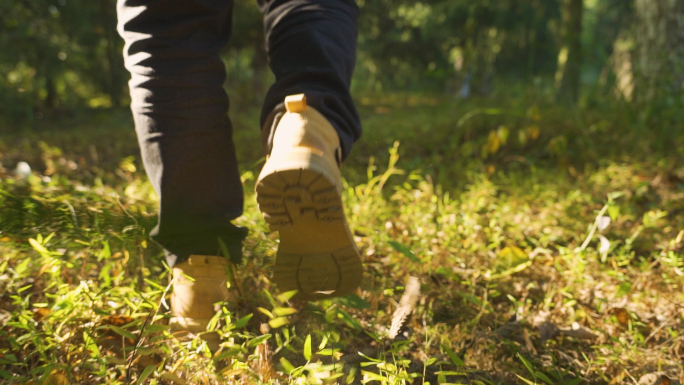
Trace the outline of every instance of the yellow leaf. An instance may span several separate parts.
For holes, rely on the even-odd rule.
[[[513,262],[508,265],[516,264],[515,262],[525,261],[525,260],[529,259],[528,255],[521,249],[515,246],[507,246],[499,252],[499,257],[507,261]]]
[[[31,238],[29,240],[30,245],[34,248],[33,249],[37,251],[41,254],[49,254],[49,251],[35,239]]]
[[[273,309],[273,314],[277,316],[284,316],[291,315],[297,313],[297,309],[290,307],[277,307]]]
[[[33,319],[38,322],[42,321],[44,318],[50,314],[50,309],[46,308],[38,308],[34,310]]]
[[[613,307],[612,312],[619,324],[624,327],[628,327],[629,323],[632,319],[629,313],[626,309],[622,308],[614,308]]]
[[[69,382],[64,372],[65,371],[59,371],[55,369],[49,375],[45,382],[45,384],[50,385],[69,385]]]
[[[274,319],[276,317],[270,311],[262,307],[258,307],[257,310],[262,313],[269,317],[270,319]]]
[[[482,158],[487,158],[488,155],[497,153],[500,147],[501,143],[499,136],[496,131],[490,131],[487,141],[483,147],[481,152]]]
[[[132,159],[127,158],[123,160],[122,160],[119,166],[123,171],[126,171],[131,173],[135,173],[137,169],[135,165],[132,160]]]
[[[506,144],[509,136],[510,131],[509,130],[506,126],[502,125],[497,129],[497,136],[499,139],[501,145]]]
[[[285,317],[277,317],[268,321],[269,326],[274,329],[276,329],[285,325],[289,324],[289,320]]]
[[[536,140],[539,136],[540,132],[540,128],[538,126],[534,125],[527,128],[531,139],[534,140]]]

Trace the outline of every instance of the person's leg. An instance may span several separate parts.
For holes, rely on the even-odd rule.
[[[247,231],[229,222],[243,213],[243,194],[232,137],[232,129],[227,116],[228,98],[223,88],[226,74],[218,51],[228,42],[232,12],[232,0],[119,0],[117,6],[120,33],[125,40],[125,64],[130,73],[131,107],[146,171],[160,198],[159,223],[150,236],[165,248],[168,263],[173,269],[172,317],[169,322],[174,331],[199,333],[205,331],[214,313],[214,304],[228,299],[226,268],[229,262],[222,255],[219,239],[225,242],[232,260],[238,262],[241,256],[241,244]],[[203,336],[212,351],[218,348],[218,334],[206,332]]]
[[[219,237],[226,243],[235,262],[239,259],[241,251],[240,245],[246,231],[231,224],[231,220],[241,215],[243,208],[243,195],[232,138],[232,128],[227,116],[228,98],[224,91],[225,69],[218,52],[229,40],[232,11],[232,0],[119,0],[117,6],[120,34],[125,40],[125,64],[132,76],[130,83],[131,105],[145,168],[160,198],[159,223],[152,233],[152,238],[163,246],[170,266],[186,261],[190,255],[220,255]]]
[[[356,59],[357,25],[359,10],[354,0],[258,0],[259,5],[265,15],[264,22],[267,49],[271,68],[276,78],[265,99],[261,117],[262,128],[265,140],[271,137],[279,116],[285,112],[283,101],[288,95],[306,94],[307,103],[321,113],[331,123],[338,133],[341,142],[343,159],[347,157],[352,145],[361,135],[361,123],[349,90]],[[266,144],[270,150],[271,143]]]
[[[269,157],[257,181],[256,190],[259,207],[272,230],[279,232],[280,242],[275,264],[274,280],[282,291],[297,290],[300,297],[307,298],[347,295],[357,288],[362,276],[362,264],[344,215],[341,197],[341,180],[339,165],[361,133],[360,122],[349,91],[355,58],[358,8],[352,0],[276,0],[261,3],[265,16],[265,25],[270,65],[276,77],[275,83],[268,92],[262,115],[262,132]]]

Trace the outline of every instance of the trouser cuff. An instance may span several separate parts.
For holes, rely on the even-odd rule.
[[[247,228],[237,226],[230,224],[226,228],[215,231],[201,232],[192,234],[176,235],[160,235],[156,228],[150,235],[151,239],[158,243],[164,248],[167,263],[171,267],[188,260],[191,255],[208,255],[227,256],[234,264],[241,264],[242,260],[242,244],[248,233]],[[224,244],[226,249],[222,249]],[[224,255],[227,251],[228,255]]]

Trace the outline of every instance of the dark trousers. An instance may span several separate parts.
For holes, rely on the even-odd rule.
[[[227,245],[232,259],[238,261],[246,231],[230,223],[243,212],[243,194],[232,137],[232,127],[227,115],[229,102],[223,87],[226,76],[219,52],[227,43],[231,33],[232,0],[118,0],[119,34],[125,39],[125,64],[132,76],[130,82],[131,106],[143,160],[147,173],[160,198],[159,223],[150,236],[166,249],[168,263],[172,266],[185,260],[191,254],[217,255],[220,251],[219,237]],[[262,0],[258,2],[265,15],[264,22],[270,66],[276,78],[265,99],[261,116],[262,137],[267,138],[284,109],[282,103],[287,95],[306,93],[308,103],[322,113],[338,131],[345,157],[361,132],[360,122],[349,91],[355,60],[358,8],[353,0]],[[238,145],[262,145],[256,143]]]

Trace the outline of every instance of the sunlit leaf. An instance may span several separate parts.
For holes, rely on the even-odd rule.
[[[285,303],[287,302],[295,296],[298,291],[299,290],[292,290],[280,294],[276,297],[281,303]]]
[[[449,376],[464,376],[468,374],[467,372],[463,371],[438,371],[434,374]]]
[[[303,353],[304,357],[307,361],[310,361],[312,356],[311,337],[310,333],[306,338],[305,340]]]
[[[620,214],[620,207],[615,205],[612,205],[608,207],[608,212],[609,216],[613,222],[614,221],[617,220]]]
[[[516,353],[516,356],[519,358],[530,373],[530,374],[534,375],[535,371],[532,366],[530,362],[524,357],[519,353]]]
[[[249,348],[254,347],[268,340],[273,335],[269,334],[265,334],[260,336],[259,336],[249,341],[248,346]]]
[[[236,356],[242,352],[242,348],[239,346],[235,347],[232,347],[222,351],[219,355],[214,357],[214,361],[220,361],[220,360]]]
[[[247,325],[247,324],[252,317],[253,317],[253,313],[251,313],[241,318],[235,322],[235,327],[238,328],[242,328]]]
[[[90,353],[91,357],[99,357],[100,355],[100,351],[97,345],[92,337],[85,331],[83,333],[83,338],[86,349],[91,352]]]
[[[289,321],[287,317],[277,317],[268,321],[269,326],[274,329],[276,329],[288,324],[289,324]]]
[[[409,258],[412,262],[416,263],[420,263],[420,259],[406,246],[400,243],[393,241],[388,241],[388,245],[389,244],[397,251]]]
[[[31,238],[28,240],[33,249],[39,252],[40,254],[44,255],[48,255],[51,253],[44,246],[35,239]]]
[[[537,385],[537,383],[524,378],[519,375],[516,374],[516,376],[522,380],[524,382],[529,385]]]
[[[136,336],[132,333],[121,328],[113,325],[110,325],[107,327],[116,333],[124,337],[134,340],[136,339]]]
[[[458,367],[464,367],[465,363],[457,356],[455,352],[444,345],[442,345],[442,348],[447,354],[453,363]]]
[[[361,372],[363,376],[362,383],[365,384],[372,381],[380,381],[380,383],[388,383],[389,380],[387,378],[375,373],[367,371],[362,370]]]
[[[489,135],[486,142],[482,148],[481,155],[483,159],[488,157],[488,155],[492,155],[497,153],[501,145],[501,140],[496,131],[490,131]]]
[[[277,307],[275,308],[274,308],[272,313],[277,316],[284,316],[291,315],[297,313],[297,309],[290,307],[285,308],[281,307]]]
[[[296,369],[285,357],[281,357],[280,359],[280,363],[283,367],[286,373],[290,374]]]
[[[618,289],[616,293],[616,297],[621,297],[631,293],[632,289],[632,283],[628,281],[624,281],[626,282],[623,282],[618,285]]]
[[[336,348],[325,348],[320,350],[315,354],[317,354],[323,356],[331,356],[338,352],[339,352],[340,349]]]
[[[137,381],[136,380],[136,385],[142,384],[151,374],[155,371],[156,365],[148,365],[143,371]]]
[[[538,378],[550,385],[555,385],[555,382],[554,382],[547,376],[543,373],[538,371],[534,373],[535,378]]]
[[[275,316],[268,310],[262,307],[257,307],[257,310],[265,315],[271,319],[275,318]]]

